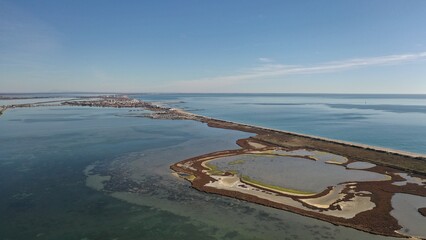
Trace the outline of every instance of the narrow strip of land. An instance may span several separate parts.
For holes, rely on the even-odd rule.
[[[410,172],[426,175],[426,155],[373,146],[337,140],[279,130],[256,126],[233,122],[210,118],[202,117],[202,122],[206,122],[209,126],[213,127],[244,131],[258,134],[252,138],[258,141],[271,144],[282,147],[291,148],[303,148],[329,152],[356,160],[360,160],[374,163],[379,165],[391,167]]]
[[[69,101],[63,102],[64,105],[102,107],[135,108],[142,108],[151,111],[143,116],[155,119],[178,119],[193,120],[205,123],[211,127],[241,131],[257,134],[253,137],[257,142],[287,148],[302,148],[323,151],[347,157],[353,160],[361,160],[377,164],[383,166],[392,167],[403,171],[426,175],[426,155],[385,148],[350,142],[303,134],[241,123],[228,121],[187,112],[181,109],[165,107],[161,105],[121,96],[114,96],[112,97],[100,97],[96,100],[76,101]]]

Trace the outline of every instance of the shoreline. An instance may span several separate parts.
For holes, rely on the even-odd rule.
[[[398,221],[389,214],[393,208],[391,202],[393,194],[399,192],[426,197],[426,192],[423,187],[411,184],[402,187],[392,184],[404,180],[397,174],[399,171],[393,168],[378,165],[363,171],[369,171],[379,173],[391,177],[387,180],[367,182],[352,182],[344,183],[335,186],[346,186],[351,185],[351,187],[345,187],[340,193],[345,195],[340,202],[344,204],[352,202],[355,196],[369,192],[371,201],[374,205],[373,209],[370,209],[356,213],[353,217],[348,218],[331,215],[323,214],[322,211],[336,210],[336,206],[331,205],[326,208],[305,204],[306,199],[318,199],[332,193],[334,187],[330,187],[312,196],[303,196],[276,191],[256,185],[251,184],[240,179],[239,187],[241,183],[246,185],[242,191],[225,185],[219,181],[216,173],[209,174],[210,170],[206,163],[222,157],[233,156],[255,152],[267,151],[277,147],[270,144],[261,149],[250,147],[250,142],[253,138],[239,139],[237,144],[242,148],[233,150],[227,150],[210,153],[184,160],[173,164],[170,168],[183,178],[190,182],[191,186],[199,191],[209,193],[225,196],[270,207],[295,213],[304,216],[310,217],[338,225],[349,227],[374,234],[403,238],[408,236],[395,232],[403,227],[398,224]],[[225,172],[218,178],[239,177],[229,172]],[[265,191],[270,192],[267,194],[273,194],[272,199],[258,194]],[[346,168],[349,164],[358,161],[349,159],[348,162],[339,165]],[[247,186],[259,189],[251,192],[245,191]],[[282,202],[275,200],[276,196],[285,198]],[[358,210],[356,205],[349,209]],[[356,188],[357,192],[353,193],[353,188]]]
[[[212,127],[235,130],[257,134],[252,138],[258,141],[284,147],[301,147],[318,150],[323,150],[332,153],[381,165],[396,168],[405,171],[426,175],[426,155],[373,146],[369,145],[331,139],[310,135],[301,134],[297,133],[274,129],[227,121],[207,117],[208,121],[201,121]],[[386,158],[386,160],[378,161],[382,158]]]
[[[401,171],[410,173],[414,176],[426,177],[426,155],[367,145],[274,129],[213,118],[191,113],[180,109],[166,107],[126,97],[98,97],[101,99],[82,101],[64,101],[61,105],[97,107],[132,108],[142,108],[152,112],[140,116],[154,119],[191,120],[205,123],[210,127],[240,131],[255,134],[255,136],[238,140],[239,149],[209,153],[175,163],[169,167],[177,173],[184,173],[188,175],[185,179],[189,181],[193,188],[203,192],[216,194],[275,208],[322,220],[336,225],[340,225],[379,235],[399,237],[408,237],[396,231],[402,228],[396,219],[389,215],[392,208],[391,199],[394,193],[401,192],[426,197],[426,189],[412,183],[402,186],[396,186],[391,183],[403,181],[405,179],[397,174]],[[353,182],[362,197],[363,191],[371,193],[370,199],[375,207],[357,213],[351,218],[338,217],[321,213],[324,210],[315,211],[302,200],[313,196],[296,196],[284,193],[279,193],[257,186],[261,192],[269,191],[278,196],[287,198],[303,205],[302,209],[296,205],[289,205],[284,202],[278,202],[249,193],[223,188],[218,188],[211,184],[219,181],[206,173],[210,170],[202,163],[227,154],[241,154],[250,150],[274,149],[293,150],[303,149],[324,152],[346,157],[349,161],[341,165],[347,169],[347,164],[358,161],[375,163],[377,166],[367,170],[384,174],[390,176],[390,180],[379,182]],[[337,202],[347,204],[356,199],[357,193],[352,191],[348,187],[340,192],[346,196]],[[332,188],[328,189],[315,195],[313,199],[325,196],[331,192]],[[331,204],[327,210],[334,211],[337,207]],[[348,208],[356,211],[357,205]],[[246,182],[246,186],[255,187]],[[265,146],[259,149],[255,146]]]
[[[353,142],[347,141],[328,138],[318,136],[314,135],[304,134],[283,130],[270,128],[254,125],[237,122],[224,120],[215,118],[211,118],[211,120],[220,121],[227,123],[236,124],[243,126],[254,128],[263,129],[261,130],[269,131],[291,135],[299,137],[309,138],[311,139],[343,145],[348,146],[369,150],[404,156],[426,160],[426,154],[423,154],[406,151],[383,147]]]
[[[214,118],[200,115],[188,112],[181,109],[166,107],[152,103],[130,98],[125,96],[98,96],[96,100],[74,101],[64,101],[61,105],[74,106],[103,107],[124,108],[143,108],[152,112],[141,116],[156,119],[179,120],[192,120],[207,124],[210,127],[234,130],[256,134],[252,138],[262,143],[288,148],[302,148],[320,150],[358,160],[369,162],[383,166],[399,169],[403,171],[422,175],[426,175],[426,154],[415,153],[399,150],[340,140],[333,139],[311,135],[253,125]]]

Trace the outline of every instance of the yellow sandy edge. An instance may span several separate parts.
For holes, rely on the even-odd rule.
[[[326,161],[324,162],[330,164],[342,165],[347,162],[342,162],[331,160]]]
[[[288,195],[297,196],[313,196],[317,194],[318,193],[305,192],[293,189],[285,188],[277,186],[269,185],[253,180],[246,176],[241,176],[240,178],[241,182],[255,186],[261,189],[265,189],[274,192],[276,192]]]
[[[176,177],[178,178],[182,178],[192,182],[196,177],[195,176],[195,175],[182,176],[177,172],[172,172],[171,174]]]
[[[390,175],[382,174],[383,175],[387,176],[386,177],[386,179],[382,180],[377,180],[380,181],[388,181],[392,180],[392,177]]]
[[[292,189],[278,187],[278,186],[267,185],[260,183],[253,182],[253,180],[245,179],[240,178],[241,181],[263,189],[271,191],[289,195],[294,196],[312,196],[317,194],[318,193],[313,193],[300,191]],[[207,164],[211,161],[215,160],[215,157],[214,159],[203,161],[201,165],[206,168],[210,170],[207,171],[213,175],[218,175],[213,173],[223,173],[225,172],[216,169],[213,165],[209,164]]]
[[[187,180],[192,182],[196,177],[195,175],[190,175],[184,178],[187,179]]]
[[[242,176],[240,179],[242,182],[270,191],[293,196],[313,196],[317,194],[317,193],[299,191],[299,190],[280,187],[278,186],[269,185],[259,182],[257,182],[247,177]],[[208,160],[202,160],[203,162],[201,164],[203,167],[209,169],[208,172],[211,175],[222,175],[226,172],[218,169],[213,165],[212,165],[208,163],[218,158],[222,157],[231,156],[227,154],[223,156],[209,157],[205,159],[210,159]],[[272,155],[274,155],[273,150],[268,150],[266,151],[252,151],[245,153],[248,154]],[[236,176],[236,171],[226,171],[235,174]],[[281,156],[289,156],[284,154]]]
[[[208,171],[209,174],[212,175],[223,175],[225,172],[221,170],[217,169],[219,168],[214,165],[210,164],[206,163],[208,164],[205,164],[209,170]]]

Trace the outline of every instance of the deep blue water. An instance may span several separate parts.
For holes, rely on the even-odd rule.
[[[349,141],[419,153],[426,153],[426,95],[358,94],[139,94],[138,98],[149,101],[163,101],[172,106],[184,108],[195,113],[223,119],[290,131]]]

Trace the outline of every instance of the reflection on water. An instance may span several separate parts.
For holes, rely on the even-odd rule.
[[[141,99],[160,101],[164,100],[170,102],[172,106],[185,108],[198,114],[234,121],[318,136],[367,144],[407,151],[422,153],[426,153],[426,101],[426,95],[406,95],[344,94],[153,94],[135,96]]]
[[[363,181],[374,181],[389,180],[388,176],[381,174],[372,172],[357,170],[349,170],[344,167],[332,164],[325,163],[324,161],[316,161],[309,159],[297,157],[281,156],[258,154],[245,154],[236,156],[224,157],[208,162],[218,167],[221,170],[226,170],[237,171],[240,175],[248,176],[253,179],[260,182],[276,186],[309,192],[317,193],[321,192],[330,186],[335,186],[340,183],[346,182]]]
[[[386,239],[381,237],[289,213],[211,194],[201,193],[190,188],[188,183],[170,175],[169,165],[180,160],[216,150],[236,148],[235,139],[249,136],[245,133],[209,128],[200,123],[188,121],[164,121],[127,117],[128,109],[99,109],[51,107],[52,108],[12,109],[0,119],[0,239],[133,239]],[[84,171],[91,164],[94,169],[87,169],[87,174],[100,174],[104,188],[100,191],[87,187]],[[95,182],[93,186],[99,186],[99,182]],[[70,117],[76,121],[68,121]]]
[[[418,208],[426,208],[426,202],[424,197],[414,195],[398,193],[392,197],[392,207],[395,209],[391,211],[391,215],[395,217],[398,221],[402,228],[399,232],[405,235],[414,236],[422,238],[426,238],[426,218],[419,213]]]
[[[353,169],[368,169],[376,166],[375,164],[366,162],[353,162],[349,164],[348,163],[347,167]]]

